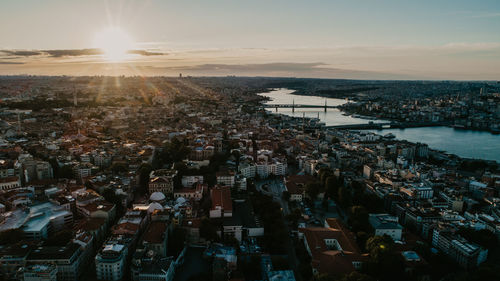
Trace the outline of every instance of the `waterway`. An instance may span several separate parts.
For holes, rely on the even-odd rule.
[[[371,130],[376,133],[384,135],[390,133],[396,136],[396,139],[414,142],[419,142],[428,144],[430,148],[445,151],[466,158],[494,160],[500,163],[500,135],[495,135],[488,132],[481,131],[461,130],[443,126],[439,127],[428,127],[397,129]],[[343,115],[341,111],[337,109],[328,109],[326,114],[323,109],[313,108],[296,108],[294,113],[291,108],[279,108],[277,113],[298,117],[302,117],[304,113],[306,117],[318,118],[328,126],[337,125],[364,124],[370,122],[385,122],[382,120],[371,120]],[[340,105],[349,101],[345,100],[312,96],[295,95],[293,90],[287,89],[275,89],[274,91],[258,94],[272,99],[265,104],[296,104],[319,105],[324,105],[326,99],[327,105]],[[276,113],[275,109],[270,108],[266,109],[271,112]]]
[[[295,108],[294,113],[292,108],[279,108],[277,112],[274,108],[267,108],[267,110],[274,113],[278,113],[296,117],[303,117],[303,116],[311,118],[318,118],[327,125],[365,124],[371,121],[374,122],[384,122],[381,120],[369,120],[345,115],[339,110],[335,108],[328,108],[326,113],[323,108]],[[343,99],[327,98],[315,96],[307,96],[291,94],[295,90],[285,89],[276,89],[270,92],[258,94],[272,99],[265,103],[270,105],[277,104],[293,104],[291,103],[306,105],[324,105],[326,100],[327,106],[338,106],[347,103],[348,101]]]

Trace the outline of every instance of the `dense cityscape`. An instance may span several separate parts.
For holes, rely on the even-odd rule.
[[[500,0],[422,0],[418,1],[386,0],[251,0],[182,1],[162,0],[0,0],[0,112],[0,280],[13,281],[465,281],[500,280],[500,14]]]
[[[346,112],[403,121],[449,122],[449,126],[462,124],[467,128],[494,130],[500,125],[499,85],[491,82],[456,82],[445,88],[443,82],[392,82],[390,87],[383,86],[388,82],[335,80],[218,77],[81,77],[5,76],[0,79],[1,116],[0,161],[0,272],[3,280],[494,280],[500,278],[498,264],[499,259],[500,215],[499,203],[500,173],[498,162],[468,159],[433,149],[423,143],[411,143],[380,132],[330,128],[316,118],[301,118],[274,113],[263,106],[266,101],[259,93],[282,87],[292,88],[314,83],[316,88],[303,91],[296,89],[298,95],[333,95],[350,101],[340,109]],[[405,88],[412,83],[423,93],[441,89],[433,94],[400,93],[407,98],[393,102],[383,89]]]

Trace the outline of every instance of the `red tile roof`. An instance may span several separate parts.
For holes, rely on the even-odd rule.
[[[146,232],[145,232],[143,240],[149,243],[151,243],[158,244],[163,242],[164,241],[164,237],[166,234],[167,224],[166,222],[158,221],[152,221],[150,225]]]
[[[354,266],[351,262],[362,262],[367,260],[367,254],[362,254],[357,245],[353,234],[337,219],[328,219],[326,223],[330,226],[327,228],[320,227],[302,228],[298,230],[304,235],[312,255],[312,266],[320,272],[318,273],[338,274],[342,274],[351,272],[355,270]],[[338,243],[341,249],[332,248],[327,246],[325,239],[335,239]]]
[[[304,188],[304,186],[308,183],[314,182],[315,180],[314,176],[308,175],[292,175],[287,177],[285,181],[287,189],[290,194],[303,194]]]
[[[0,179],[0,183],[4,183],[16,181],[16,182],[20,179],[16,176],[9,176],[11,177],[1,178]]]
[[[216,209],[218,205],[226,211],[232,211],[233,207],[232,208],[231,191],[229,186],[220,187],[222,186],[217,186],[213,188],[212,187],[211,193],[212,209]]]

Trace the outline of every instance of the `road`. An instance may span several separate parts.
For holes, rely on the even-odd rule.
[[[278,179],[264,180],[256,182],[256,189],[263,194],[273,197],[273,201],[280,203],[282,210],[284,222],[286,233],[290,234],[292,233],[289,227],[289,223],[285,216],[290,213],[289,209],[288,202],[284,201],[282,195],[283,191],[286,191],[286,188],[281,178]],[[286,242],[285,243],[290,269],[294,270],[296,280],[303,281],[297,269],[299,262],[296,255],[294,242],[289,235],[285,238]],[[263,188],[265,184],[267,188]]]
[[[290,212],[288,204],[285,200],[283,200],[282,194],[286,189],[282,179],[278,178],[279,179],[268,179],[256,182],[256,189],[260,192],[268,196],[272,196],[274,201],[280,203],[282,210],[284,215],[288,215]]]

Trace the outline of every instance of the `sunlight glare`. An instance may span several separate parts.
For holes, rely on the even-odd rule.
[[[124,60],[127,56],[128,51],[132,49],[133,43],[131,39],[125,32],[120,29],[115,27],[111,27],[104,30],[96,34],[94,42],[94,47],[101,49],[104,53],[105,58],[110,61],[119,61]]]

